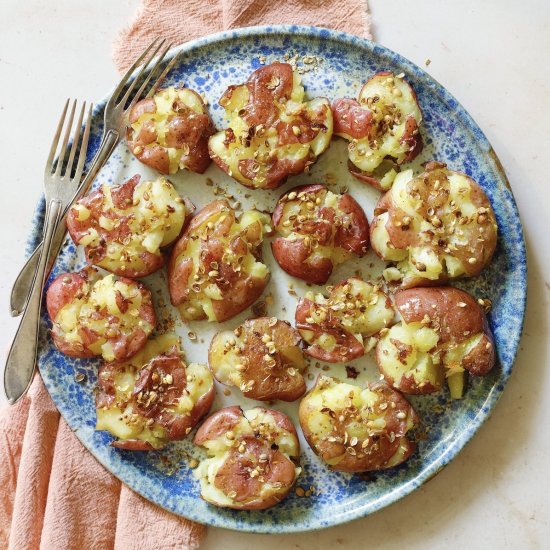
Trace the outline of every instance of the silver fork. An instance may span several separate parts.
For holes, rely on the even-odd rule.
[[[104,112],[104,124],[102,140],[88,172],[77,191],[62,215],[53,236],[46,271],[49,272],[65,238],[66,232],[65,221],[71,205],[87,193],[98,172],[108,159],[119,142],[126,126],[128,113],[135,103],[140,99],[153,77],[155,77],[168,51],[172,47],[171,43],[167,44],[165,39],[156,38],[144,51],[123,77],[107,103]],[[13,285],[10,300],[10,311],[12,316],[16,317],[24,311],[30,295],[29,291],[34,277],[42,244],[40,243],[29,258],[18,275]],[[146,97],[152,96],[158,88],[161,82],[177,61],[179,52],[172,59],[152,84]],[[154,60],[154,64],[150,67],[150,71],[135,94],[131,96],[140,80]],[[141,68],[133,80],[132,75],[141,65]]]
[[[54,231],[63,208],[69,203],[80,183],[86,156],[91,122],[92,106],[88,111],[85,128],[81,136],[81,129],[85,111],[86,103],[82,105],[72,140],[72,145],[68,146],[76,110],[77,100],[73,102],[67,122],[67,111],[71,100],[67,100],[52,143],[44,174],[44,186],[46,202],[46,209],[43,233],[43,247],[39,256],[38,265],[31,288],[28,303],[19,325],[7,358],[4,376],[4,386],[9,402],[14,403],[28,388],[34,369],[37,348],[42,292],[48,255]],[[66,126],[57,161],[54,160],[60,141],[60,137],[65,124]],[[79,146],[80,150],[76,166],[74,161]]]

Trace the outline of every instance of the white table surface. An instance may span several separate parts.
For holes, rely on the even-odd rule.
[[[550,294],[550,179],[543,163],[550,161],[550,63],[550,3],[546,0],[464,0],[452,3],[441,0],[370,0],[376,40],[422,66],[430,58],[429,72],[459,99],[486,133],[510,177],[525,229],[529,259],[529,297],[526,321],[520,352],[510,381],[491,419],[452,463],[432,481],[402,501],[367,518],[321,532],[287,536],[250,535],[210,528],[204,549],[238,550],[373,548],[381,549],[492,548],[507,549],[548,548],[550,543],[550,455],[548,321]],[[16,327],[8,312],[8,292],[23,259],[24,244],[34,206],[40,191],[44,163],[63,100],[68,96],[96,100],[102,97],[118,79],[110,56],[112,40],[136,10],[137,0],[56,1],[34,0],[0,0],[0,153],[2,161],[1,247],[5,254],[0,264],[0,348],[5,355]]]

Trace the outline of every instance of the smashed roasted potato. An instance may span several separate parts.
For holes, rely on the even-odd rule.
[[[395,304],[403,320],[385,332],[379,340],[376,350],[376,357],[379,369],[386,381],[402,392],[412,394],[423,394],[438,391],[446,378],[452,398],[461,398],[464,391],[466,371],[478,377],[487,374],[495,364],[495,352],[492,336],[483,309],[469,293],[452,287],[416,288],[400,291],[395,294]]]
[[[209,365],[216,379],[223,384],[238,387],[247,398],[263,401],[279,399],[285,401],[294,401],[305,393],[306,385],[302,374],[306,367],[303,352],[300,346],[301,340],[299,333],[285,321],[281,321],[274,317],[261,317],[249,320],[232,331],[219,332],[212,340],[209,351]]]
[[[324,284],[328,279],[335,265],[340,264],[355,255],[362,256],[367,252],[369,240],[369,226],[364,211],[351,195],[334,193],[322,185],[309,185],[296,188],[286,193],[279,199],[272,217],[274,229],[281,235],[272,242],[273,255],[283,270],[292,275],[311,283]]]
[[[360,357],[375,346],[377,340],[375,335],[390,324],[394,317],[394,310],[390,299],[377,285],[352,277],[332,287],[327,287],[328,295],[310,292],[298,302],[295,316],[296,326],[307,345],[305,352],[313,358],[332,363],[343,363]]]
[[[156,318],[149,290],[141,283],[125,278],[118,278],[113,275],[102,276],[93,268],[89,267],[77,273],[63,273],[56,277],[47,290],[46,300],[48,313],[53,324],[51,333],[55,345],[63,353],[70,356],[82,358],[100,356],[107,361],[123,361],[134,355],[144,346],[156,323]]]
[[[183,439],[210,409],[216,394],[212,375],[206,366],[193,363],[189,365],[184,364],[178,336],[171,334],[165,334],[147,342],[145,348],[128,361],[107,363],[98,370],[98,392],[96,396],[96,430],[106,430],[117,438],[111,445],[121,449],[144,451],[160,449],[170,441]]]
[[[229,124],[227,128],[213,135],[209,140],[210,155],[214,162],[229,175],[247,187],[268,189],[277,187],[290,176],[304,172],[329,146],[333,129],[332,112],[327,98],[317,98],[306,102],[300,76],[289,64],[276,62],[255,70],[245,84],[229,87],[218,102],[225,110]]]
[[[103,185],[97,190],[77,202],[69,211],[67,219],[67,228],[75,244],[84,246],[88,263],[101,267],[118,275],[134,278],[144,277],[161,268],[165,261],[162,249],[172,243],[179,235],[188,217],[194,208],[192,204],[180,197],[170,182],[162,177],[154,181],[140,181],[140,176],[136,175],[125,183],[113,186]]]
[[[208,148],[208,139],[215,131],[202,97],[192,89],[170,87],[158,91],[151,97],[144,98],[136,103],[130,111],[127,132],[128,147],[138,160],[163,174],[174,174],[184,168],[202,174],[210,163]]]
[[[342,382],[334,378],[320,375],[315,386],[301,401],[299,412],[300,423],[306,440],[316,454],[334,470],[352,473],[382,470],[394,467],[405,461],[415,449],[416,445],[407,437],[407,433],[418,424],[418,417],[413,408],[401,394],[385,384],[381,383],[368,384],[365,388]]]
[[[382,196],[375,209],[375,217],[371,225],[371,243],[375,252],[384,260],[395,262],[396,266],[385,271],[384,276],[391,281],[398,281],[403,288],[429,285],[463,276],[470,277],[478,275],[491,260],[497,244],[497,227],[494,213],[488,198],[477,183],[464,174],[447,169],[443,163],[431,162],[426,165],[424,173],[414,178],[411,170],[399,173],[391,190]]]
[[[389,190],[400,165],[413,160],[423,149],[423,142],[419,129],[422,119],[422,115],[415,93],[402,74],[398,75],[385,71],[376,74],[366,81],[359,94],[357,101],[349,98],[336,99],[332,105],[334,117],[334,133],[350,141],[348,148],[351,173],[360,180],[382,191]]]
[[[204,447],[209,457],[201,462],[194,472],[201,484],[201,497],[206,501],[217,506],[244,510],[263,509],[276,505],[287,495],[301,471],[299,465],[300,447],[295,428],[289,418],[279,411],[258,407],[245,411],[236,406],[231,406],[218,411],[208,418],[199,429],[193,442]]]
[[[256,210],[245,211],[239,219],[227,201],[224,199],[211,202],[192,219],[182,236],[173,249],[168,271],[169,287],[172,305],[177,306],[184,320],[197,320],[204,319],[221,322],[238,314],[255,302],[262,293],[269,279],[270,274],[266,265],[261,262],[261,247],[264,236],[271,234],[270,217]]]

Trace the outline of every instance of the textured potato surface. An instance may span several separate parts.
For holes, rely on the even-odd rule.
[[[257,300],[263,291],[269,279],[269,271],[266,265],[261,262],[261,246],[264,236],[271,233],[270,217],[256,210],[245,211],[239,219],[226,200],[218,200],[209,204],[195,216],[174,248],[169,266],[169,287],[172,304],[178,307],[184,320],[206,319],[210,321],[221,321],[226,320],[241,312]]]
[[[55,345],[65,354],[76,357],[86,357],[101,356],[105,361],[125,360],[139,351],[145,344],[148,336],[154,328],[156,320],[150,292],[141,283],[125,278],[118,278],[113,275],[101,276],[94,268],[87,268],[77,273],[67,273],[58,275],[47,290],[47,309],[53,324],[52,335]]]
[[[348,148],[352,173],[365,182],[381,190],[386,190],[391,187],[396,171],[393,167],[385,167],[384,162],[390,158],[398,165],[413,160],[423,148],[423,140],[418,130],[423,118],[414,91],[403,77],[384,71],[376,74],[366,82],[360,92],[357,100],[349,99],[338,99],[333,102],[334,124],[334,133],[350,141]]]
[[[334,267],[355,255],[362,256],[367,252],[369,239],[368,221],[363,210],[353,197],[347,193],[341,194],[334,193],[322,185],[309,185],[296,188],[283,195],[277,204],[272,217],[274,228],[280,236],[273,241],[272,250],[276,260],[285,271],[308,282],[319,284],[324,284],[328,279]]]
[[[333,128],[332,112],[327,98],[316,98],[306,102],[300,76],[289,64],[276,62],[255,70],[245,84],[229,87],[220,100],[220,105],[224,108],[228,122],[228,127],[209,138],[210,155],[216,164],[235,179],[247,187],[268,189],[276,187],[285,181],[288,176],[303,173],[329,146]]]
[[[305,369],[306,365],[300,345],[301,339],[299,333],[286,322],[274,318],[262,317],[248,320],[233,331],[219,332],[212,341],[209,352],[209,365],[217,380],[224,384],[238,387],[246,397],[263,401],[278,399],[286,401],[294,401],[305,393],[306,387],[302,373]]]
[[[168,180],[162,177],[154,181],[140,181],[140,176],[136,175],[122,185],[109,186],[104,184],[97,190],[80,200],[70,209],[67,221],[67,226],[72,239],[75,243],[84,247],[88,263],[102,267],[116,274],[129,277],[143,277],[161,268],[164,263],[162,249],[176,240],[193,208],[191,204],[182,199]]]
[[[144,349],[129,361],[105,364],[100,368],[98,376],[98,392],[96,398],[97,430],[106,430],[117,438],[111,445],[128,450],[150,450],[162,448],[170,441],[184,438],[202,417],[207,414],[212,404],[215,393],[212,375],[206,366],[194,363],[187,366],[183,361],[178,336],[167,333],[149,341]]]
[[[427,285],[464,276],[470,277],[478,275],[491,260],[496,247],[497,237],[497,226],[493,210],[487,197],[477,183],[464,174],[447,169],[444,164],[433,162],[427,165],[424,173],[414,178],[411,170],[400,173],[396,178],[393,187],[380,200],[375,210],[375,217],[371,225],[371,244],[376,253],[385,260],[395,262],[398,272],[395,277],[403,287]]]
[[[391,323],[395,314],[391,301],[378,285],[353,277],[342,282],[333,287],[327,287],[328,294],[308,292],[298,303],[296,311],[296,326],[307,344],[306,353],[314,358],[333,363],[345,362],[362,356],[377,343],[374,336]]]
[[[129,148],[138,160],[164,174],[174,174],[183,168],[202,174],[211,162],[208,152],[208,139],[215,131],[204,102],[200,95],[192,89],[170,87],[158,91],[151,97],[140,100],[132,109],[129,116],[129,125],[127,129],[127,139]]]
[[[218,506],[239,509],[264,509],[275,505],[287,495],[301,471],[298,465],[300,449],[296,431],[289,418],[281,412],[259,407],[244,411],[235,405],[218,411],[208,418],[197,432],[194,442],[204,447],[208,455],[207,459],[202,460],[195,472],[196,477],[200,480],[202,498],[208,502]]]
[[[412,394],[422,394],[438,391],[447,378],[452,398],[461,398],[464,390],[466,372],[479,376],[487,374],[494,365],[495,359],[494,345],[484,312],[472,296],[465,292],[451,287],[417,288],[401,291],[395,294],[396,306],[403,320],[384,333],[377,345],[376,355],[379,368],[386,381],[401,391]]]
[[[419,421],[413,408],[401,394],[383,383],[368,384],[365,388],[342,382],[330,377],[320,375],[315,386],[300,403],[300,423],[306,439],[314,451],[334,470],[349,472],[362,472],[386,469],[398,465],[408,458],[415,448],[415,444],[407,438],[407,434]]]

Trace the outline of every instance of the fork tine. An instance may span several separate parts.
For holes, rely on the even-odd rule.
[[[58,125],[55,135],[53,139],[48,158],[46,164],[46,173],[52,173],[53,162],[59,141],[65,118],[70,99],[67,99],[61,116]]]
[[[159,86],[162,82],[166,76],[178,61],[180,57],[182,52],[178,51],[170,61],[150,89],[146,96],[147,97],[152,97],[157,91]]]
[[[70,178],[71,176],[73,163],[76,152],[77,147],[80,140],[80,133],[84,114],[86,105],[86,102],[84,102],[81,108],[79,116],[73,132],[72,144],[64,175],[66,175]]]
[[[82,139],[78,162],[74,178],[78,181],[81,178],[86,158],[89,138],[91,127],[92,114],[93,108],[93,104],[90,104],[86,121],[86,123]]]
[[[129,105],[128,110],[138,101],[140,100],[143,93],[147,86],[151,80],[156,74],[162,63],[168,51],[172,48],[173,44],[171,42],[159,56],[155,64],[149,73],[141,86],[134,96]],[[170,69],[174,64],[170,65],[173,60],[171,61],[154,82],[153,87],[158,86],[162,81]],[[148,93],[146,97],[150,97]]]
[[[157,54],[164,45],[167,39],[163,39],[156,48],[149,60],[141,66],[141,68],[139,72],[133,80],[127,90],[122,99],[118,103],[124,108],[126,103],[137,83],[151,62],[157,55]]]
[[[63,141],[59,154],[56,167],[55,175],[58,176],[60,175],[65,158],[66,154],[68,141],[69,139],[75,112],[77,101],[78,100],[74,100],[72,106],[70,114],[68,123],[67,123]]]
[[[141,63],[148,54],[152,48],[156,46],[160,38],[156,37],[146,49],[142,53],[134,63],[128,70],[122,78],[112,95],[108,103],[109,104],[115,103],[117,98],[120,94],[124,88],[132,74]]]

